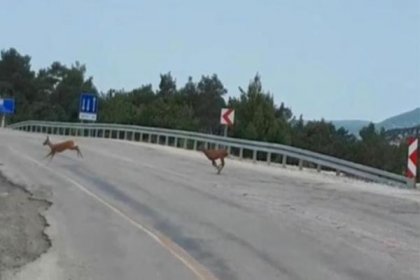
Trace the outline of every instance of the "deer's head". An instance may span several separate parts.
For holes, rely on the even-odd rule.
[[[46,139],[43,143],[44,146],[48,144],[50,141],[49,137],[48,135]]]

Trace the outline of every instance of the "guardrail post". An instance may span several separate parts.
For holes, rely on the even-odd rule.
[[[127,131],[124,131],[124,140],[128,140],[128,138]]]
[[[197,148],[197,140],[194,140],[193,145],[193,150],[195,150],[196,152]]]
[[[135,131],[131,131],[131,141],[135,141]]]
[[[179,138],[175,137],[174,142],[174,147],[176,147],[177,149],[178,145],[178,139]]]
[[[287,162],[287,155],[282,155],[282,167],[286,168]]]
[[[148,138],[148,142],[151,143],[152,143],[152,135],[153,134],[149,133]]]
[[[169,146],[169,136],[165,136],[165,146]]]
[[[301,158],[299,161],[299,170],[302,170],[303,168],[303,161]]]
[[[183,143],[183,148],[186,149],[187,149],[187,145],[188,141],[187,143],[188,139],[186,138],[182,139],[184,140]]]
[[[320,173],[321,171],[321,165],[319,164],[317,164],[317,172]]]
[[[243,148],[239,148],[239,159],[242,160],[243,158]]]
[[[269,152],[267,152],[267,164],[270,165],[271,161],[271,153]]]
[[[255,150],[253,150],[253,162],[255,163],[257,159],[257,151]]]
[[[336,176],[340,176],[340,172],[341,174],[340,170],[336,169]]]
[[[227,151],[230,156],[231,153],[231,146],[227,146]]]

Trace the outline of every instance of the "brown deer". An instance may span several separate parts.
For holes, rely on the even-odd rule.
[[[222,170],[224,167],[225,163],[224,159],[228,156],[228,153],[226,149],[208,149],[200,148],[199,150],[203,152],[207,158],[211,161],[213,166],[217,169],[217,174],[220,174]],[[221,164],[218,166],[216,163],[217,158],[218,159],[220,159]]]
[[[66,150],[75,150],[77,151],[77,155],[83,158],[82,153],[81,154],[79,147],[72,140],[68,140],[63,142],[53,144],[50,140],[48,135],[47,137],[43,144],[44,146],[47,145],[50,147],[51,151],[45,157],[45,158],[50,157],[50,161],[52,159],[56,153],[60,153]]]

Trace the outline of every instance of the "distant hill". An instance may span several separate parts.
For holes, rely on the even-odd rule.
[[[351,133],[355,135],[358,135],[359,131],[370,123],[369,121],[359,120],[343,120],[339,121],[332,121],[332,122],[336,127],[337,129],[342,127],[344,128]]]
[[[391,129],[402,128],[414,127],[415,126],[420,125],[420,108],[415,108],[417,109],[395,116],[387,119],[383,121],[378,124],[378,127],[383,127],[387,130]]]
[[[389,118],[379,123],[375,123],[375,126],[379,129],[383,127],[387,130],[398,128],[406,128],[415,126],[420,125],[420,108],[413,109],[414,110],[397,115]],[[358,136],[359,131],[365,126],[369,124],[369,121],[359,120],[340,120],[331,122],[338,128],[343,127],[351,133]]]

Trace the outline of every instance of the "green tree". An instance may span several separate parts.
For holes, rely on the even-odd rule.
[[[35,88],[34,87],[34,83],[35,73],[31,70],[30,57],[26,55],[21,55],[16,49],[12,48],[1,52],[0,69],[0,96],[7,97],[15,97],[16,107],[20,109],[17,115],[12,116],[12,120],[17,121],[26,119],[30,116],[29,111],[30,107],[30,103],[35,101],[37,97]]]
[[[275,106],[272,94],[263,92],[260,76],[256,75],[253,80],[249,83],[248,90],[246,91],[239,87],[241,94],[239,98],[231,98],[229,101],[229,106],[235,108],[235,115],[234,136],[241,138],[273,142],[282,143],[290,143],[291,139],[290,131],[290,127],[283,113],[286,113]]]
[[[168,73],[160,75],[160,80],[158,94],[159,96],[168,97],[176,93],[177,89],[176,86],[176,82],[174,78],[172,76],[170,72],[168,72]]]
[[[192,106],[194,109],[194,116],[198,119],[200,128],[201,131],[214,134],[221,134],[220,119],[220,113],[221,109],[225,106],[225,101],[223,97],[227,92],[222,82],[221,82],[216,74],[215,74],[211,76],[202,76],[196,87],[196,93],[192,101]],[[191,84],[187,84],[190,90],[191,95],[193,91],[193,87]]]

